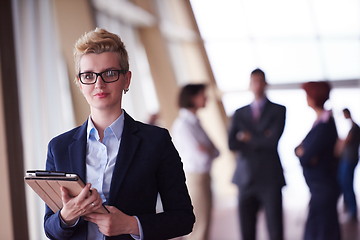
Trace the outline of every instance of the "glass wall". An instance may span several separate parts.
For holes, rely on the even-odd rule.
[[[335,116],[340,137],[344,137],[349,127],[348,123],[343,119],[342,110],[346,106],[352,111],[355,121],[360,122],[360,50],[360,2],[356,0],[311,0],[307,1],[295,0],[291,1],[281,0],[226,0],[220,1],[210,0],[192,0],[191,2],[218,85],[222,93],[222,98],[227,115],[230,117],[236,109],[251,102],[253,96],[248,92],[249,76],[251,71],[258,67],[265,71],[270,87],[268,91],[268,96],[272,101],[285,105],[287,109],[287,120],[285,130],[279,145],[279,149],[288,185],[284,191],[286,205],[304,204],[308,201],[299,201],[299,199],[308,197],[308,191],[302,176],[302,171],[298,161],[294,154],[294,149],[309,130],[315,117],[314,112],[307,106],[304,92],[299,87],[301,82],[310,81],[328,80],[333,82],[333,89],[330,100],[327,104],[327,108],[332,108]],[[357,172],[355,181],[360,183],[360,176]],[[360,189],[359,184],[355,184],[359,193]]]
[[[256,67],[261,67],[267,74],[269,81],[273,84],[325,79],[330,80],[338,80],[359,79],[360,75],[360,16],[360,2],[356,0],[332,0],[328,1],[322,0],[311,0],[307,1],[297,0],[288,1],[284,0],[226,0],[222,1],[194,0],[191,3],[220,88],[225,92],[235,89],[239,90],[247,88],[247,80],[250,71]]]

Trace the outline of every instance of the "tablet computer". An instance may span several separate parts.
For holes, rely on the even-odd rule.
[[[49,207],[54,213],[61,209],[62,207],[61,192],[60,187],[62,186],[66,187],[69,191],[70,195],[77,196],[85,186],[84,182],[80,178],[77,174],[73,173],[68,173],[55,171],[37,170],[28,170],[24,178],[25,181],[40,197]],[[103,207],[96,211],[102,213],[107,213],[109,212],[104,205]]]

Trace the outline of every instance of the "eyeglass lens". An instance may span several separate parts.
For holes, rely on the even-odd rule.
[[[79,75],[80,81],[84,84],[93,84],[97,82],[98,76],[100,76],[104,82],[108,83],[117,81],[119,78],[119,76],[122,71],[120,70],[108,70],[100,73],[91,72],[87,72],[81,73]]]

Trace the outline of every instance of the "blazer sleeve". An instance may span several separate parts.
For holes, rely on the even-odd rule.
[[[242,142],[237,139],[237,133],[243,131],[247,129],[244,122],[245,117],[244,114],[245,108],[243,108],[235,111],[233,115],[228,133],[228,141],[229,149],[233,151],[241,150],[246,147],[246,144]]]
[[[162,144],[159,146],[160,160],[156,175],[159,192],[163,206],[164,211],[156,214],[142,214],[138,216],[143,229],[145,239],[168,239],[177,236],[185,235],[191,232],[195,219],[191,202],[185,182],[185,176],[180,157],[171,140],[170,134],[166,131],[161,140]]]
[[[304,154],[299,158],[301,165],[305,167],[313,167],[321,163],[325,159],[329,161],[334,158],[335,154],[334,153],[334,149],[335,143],[337,139],[337,134],[335,124],[333,120],[326,123],[321,123],[316,126],[312,129],[310,131],[305,138],[301,144],[304,150]]]
[[[266,112],[261,118],[262,118],[260,123],[255,123],[251,121],[251,115],[250,106],[248,106],[238,109],[234,114],[229,130],[229,135],[228,140],[229,148],[234,151],[238,151],[247,152],[257,150],[266,151],[270,151],[274,152],[277,148],[278,142],[284,130],[285,125],[286,113],[286,109],[284,106],[271,103],[268,103],[268,108]],[[248,131],[252,136],[250,141],[245,143],[238,140],[237,138],[237,134],[243,131]]]
[[[269,152],[273,152],[277,151],[278,142],[283,133],[285,127],[286,115],[286,109],[284,106],[271,103],[270,107],[264,117],[265,119],[265,127],[260,129],[259,131],[254,131],[253,136],[249,143],[250,147],[256,150],[260,150]]]
[[[84,220],[81,218],[75,225],[71,227],[65,228],[61,225],[60,218],[60,211],[54,213],[47,205],[45,209],[44,223],[44,227],[46,236],[50,239],[81,239],[81,235],[85,236],[86,232],[86,226]],[[49,142],[48,148],[46,165],[46,169],[50,171],[54,171],[58,170],[55,163],[55,157],[53,153],[54,146],[59,145],[53,140]],[[58,157],[60,156],[55,156]]]

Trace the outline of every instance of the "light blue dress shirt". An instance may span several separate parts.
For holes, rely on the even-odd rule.
[[[87,135],[86,171],[86,181],[92,184],[92,188],[96,188],[101,197],[104,204],[108,203],[111,181],[116,162],[117,156],[119,150],[124,124],[124,114],[121,114],[110,126],[105,129],[104,133],[104,137],[101,142],[100,139],[99,134],[90,117],[88,118]],[[89,222],[88,229],[88,240],[100,240],[105,239],[104,235],[99,230],[96,224]],[[142,239],[141,226],[138,217],[137,219],[140,229],[140,236],[133,236],[134,239]]]

